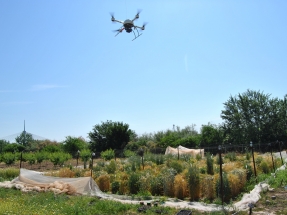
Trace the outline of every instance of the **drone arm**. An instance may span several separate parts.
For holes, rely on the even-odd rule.
[[[114,19],[113,22],[117,22],[123,24],[125,22],[118,20]]]
[[[142,30],[146,29],[142,26],[143,27],[138,26],[134,26],[134,28],[138,28]]]

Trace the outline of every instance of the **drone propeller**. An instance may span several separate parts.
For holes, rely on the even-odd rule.
[[[111,21],[115,22],[113,21],[115,21],[114,14],[115,13],[110,12],[111,17]]]
[[[139,14],[140,14],[142,10],[140,9],[138,9],[137,12],[136,16],[135,14],[135,19],[138,19],[139,18]]]
[[[119,28],[121,29],[113,30],[113,32],[121,32],[125,29],[123,28]]]
[[[145,26],[147,25],[146,21],[140,29],[143,30],[145,30]]]

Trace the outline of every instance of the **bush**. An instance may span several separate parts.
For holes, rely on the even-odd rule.
[[[231,191],[229,183],[227,176],[228,175],[223,173],[222,177],[223,185],[222,190],[223,188],[223,200],[224,202],[228,202],[230,200],[231,196]],[[219,176],[216,182],[216,193],[217,197],[221,198],[221,180]]]
[[[159,176],[153,177],[151,178],[150,183],[151,191],[152,195],[163,195],[163,185],[164,187],[163,183],[164,179],[163,179],[162,175],[157,175]]]
[[[183,171],[183,167],[182,166],[179,162],[174,160],[174,161],[171,162],[169,166],[174,169],[176,170],[177,174],[179,174]]]
[[[32,166],[32,165],[36,163],[36,157],[34,153],[28,153],[23,155],[26,155],[24,156],[26,161]]]
[[[7,165],[11,165],[15,163],[16,158],[15,154],[14,154],[10,152],[6,152],[8,153],[4,153],[2,157],[3,162]]]
[[[138,182],[140,178],[139,174],[135,173],[132,173],[129,178],[128,182],[128,186],[130,194],[137,194],[139,192],[140,188],[140,186]]]
[[[207,174],[213,175],[214,174],[213,163],[213,158],[212,158],[210,153],[207,153],[206,156],[206,163],[207,167],[206,171],[207,169]]]
[[[270,169],[268,165],[265,161],[262,161],[260,165],[262,172],[266,174],[270,173]]]
[[[101,158],[103,158],[105,160],[110,160],[114,158],[115,158],[115,154],[114,150],[110,149],[109,149],[105,151],[102,151],[101,154]]]
[[[86,149],[82,150],[80,153],[80,157],[84,164],[84,169],[88,168],[87,167],[87,162],[91,159],[92,155],[90,150]]]
[[[163,169],[161,173],[163,178],[163,193],[166,197],[167,196],[173,197],[174,195],[174,181],[175,175],[178,173],[173,168],[169,168],[167,169]]]
[[[120,182],[119,181],[115,181],[111,183],[111,190],[113,194],[115,194],[119,192],[120,186]]]
[[[13,168],[6,168],[4,169],[0,169],[0,178],[3,178],[5,180],[10,180],[15,178],[19,176],[19,169]]]
[[[195,201],[193,200],[198,200],[200,196],[200,181],[199,170],[197,166],[196,165],[192,165],[194,166],[189,167],[187,175],[188,182],[189,186],[189,190],[190,200]]]
[[[110,176],[106,174],[99,176],[96,180],[97,183],[101,191],[106,192],[110,190]]]
[[[188,189],[187,182],[183,176],[181,175],[176,175],[174,181],[174,196],[179,199],[183,199],[187,197],[188,195]]]
[[[130,150],[124,150],[124,153],[123,153],[126,158],[128,158],[135,155],[136,153]]]
[[[56,152],[51,154],[50,154],[49,158],[50,160],[54,165],[55,166],[59,165],[60,166],[61,166],[67,161],[72,158],[70,154],[61,152]]]
[[[106,167],[106,170],[108,174],[114,174],[116,171],[116,163],[113,159]]]
[[[230,160],[231,161],[236,161],[236,153],[234,152],[230,152],[226,154],[225,157],[226,158]]]
[[[215,197],[214,184],[213,177],[212,177],[208,175],[208,176],[203,177],[201,183],[201,189],[202,197],[209,200],[210,201],[212,201]]]

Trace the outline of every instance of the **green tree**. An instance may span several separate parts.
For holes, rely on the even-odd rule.
[[[34,139],[33,140],[32,134],[28,133],[25,131],[23,131],[20,135],[15,138],[16,143],[23,145],[26,148],[30,144],[32,143]]]
[[[4,149],[5,146],[9,144],[10,144],[10,142],[3,139],[1,139],[0,142],[0,153],[2,153]]]
[[[87,149],[88,146],[86,142],[83,138],[79,137],[74,137],[68,136],[64,142],[63,143],[63,148],[64,152],[71,154],[74,158],[77,154],[78,150],[81,151],[84,149]]]
[[[104,151],[111,148],[112,149],[123,149],[131,139],[135,136],[135,132],[130,129],[128,124],[126,124],[122,122],[117,122],[107,121],[101,123],[94,126],[93,131],[92,131],[88,134],[90,139],[90,143],[89,147],[91,151],[97,151],[99,152]]]
[[[223,141],[223,132],[220,126],[214,125],[215,124],[208,123],[208,125],[202,125],[201,130],[201,136],[200,140],[201,146],[208,146],[216,144],[221,144]]]
[[[222,127],[227,141],[239,144],[249,143],[251,141],[255,143],[262,143],[276,140],[281,137],[282,139],[286,134],[286,116],[287,108],[286,95],[283,100],[276,98],[270,98],[270,94],[264,94],[264,92],[248,90],[247,91],[236,96],[230,96],[227,102],[224,103],[224,109],[221,113],[221,118],[225,121]]]
[[[16,152],[20,152],[24,150],[25,148],[24,146],[16,143],[14,143],[10,144],[5,145],[4,149],[3,147],[3,152],[9,152],[13,153]]]

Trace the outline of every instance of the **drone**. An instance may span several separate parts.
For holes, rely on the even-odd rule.
[[[111,12],[111,21],[113,22],[117,22],[123,24],[123,26],[119,29],[113,31],[118,32],[115,36],[119,35],[118,34],[123,32],[124,29],[127,33],[129,33],[133,32],[135,37],[134,38],[132,41],[136,39],[140,36],[143,35],[139,33],[138,29],[143,30],[145,30],[145,27],[146,23],[143,24],[142,27],[134,25],[134,21],[138,19],[139,17],[140,11],[138,11],[134,18],[132,20],[128,19],[127,19],[124,21],[117,20],[115,19],[113,14]],[[137,35],[135,32],[136,29]]]

